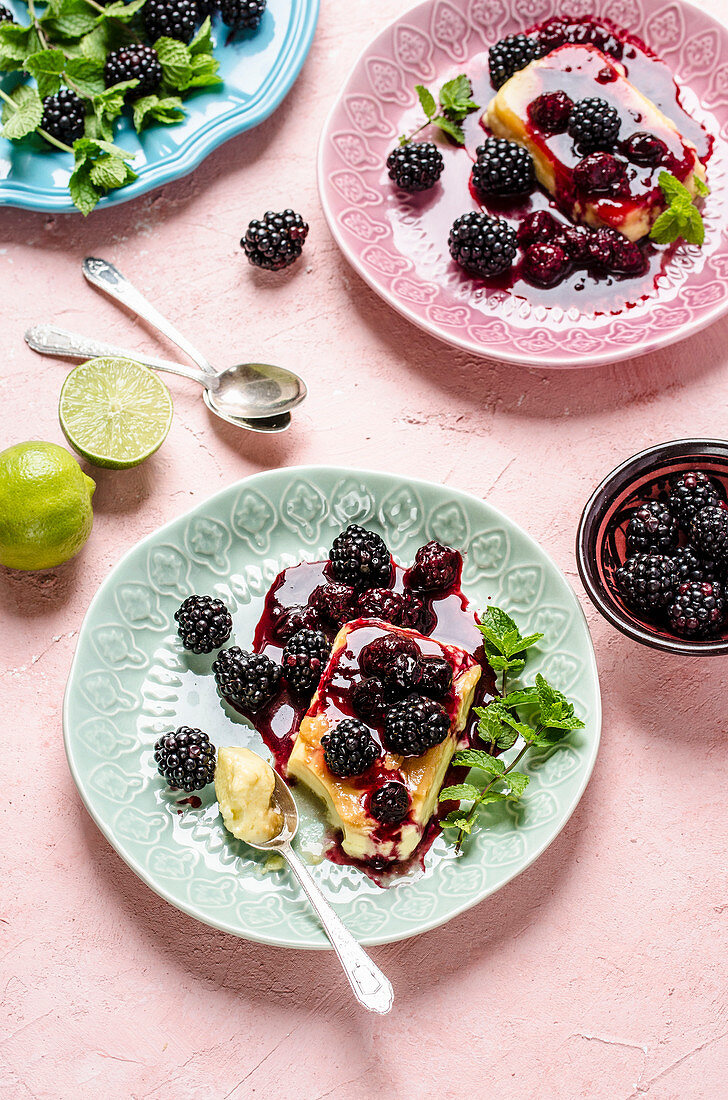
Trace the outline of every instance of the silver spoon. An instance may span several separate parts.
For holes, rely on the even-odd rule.
[[[290,410],[305,399],[307,391],[304,382],[291,371],[272,365],[256,363],[240,364],[220,372],[215,371],[206,358],[108,261],[87,256],[82,265],[83,274],[90,283],[141,317],[179,347],[199,367],[201,374],[194,379],[204,384],[204,399],[211,411],[234,424],[241,416],[250,419],[250,413],[242,410],[249,408],[251,394],[257,394],[258,416],[274,416]]]
[[[151,368],[179,375],[199,382],[203,385],[207,384],[202,375],[189,366],[112,345],[51,325],[36,325],[25,331],[25,340],[32,349],[42,354],[84,360],[99,356],[107,356],[128,358]],[[228,422],[251,431],[262,433],[275,433],[287,429],[291,422],[290,412],[285,411],[275,416],[260,416],[255,410],[259,407],[252,401],[250,416],[241,414],[235,417],[222,417]]]
[[[274,799],[284,818],[282,831],[270,841],[249,845],[259,850],[278,852],[287,862],[315,911],[333,947],[337,954],[357,1000],[368,1010],[382,1014],[388,1013],[392,1007],[394,996],[390,982],[372,961],[332,908],[304,864],[291,846],[298,827],[298,812],[291,791],[277,771],[271,769],[275,776]]]

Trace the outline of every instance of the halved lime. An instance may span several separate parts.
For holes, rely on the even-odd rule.
[[[124,358],[100,357],[79,365],[69,373],[61,390],[59,405],[59,415],[61,426],[71,446],[95,466],[119,469],[136,466],[156,451],[167,436],[172,421],[173,409],[171,397],[166,386],[152,371],[138,363]]]

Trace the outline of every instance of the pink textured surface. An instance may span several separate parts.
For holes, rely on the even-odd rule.
[[[8,1097],[341,1098],[491,1096],[529,1098],[723,1098],[728,1044],[725,950],[726,893],[724,832],[727,660],[670,659],[626,641],[583,603],[591,624],[603,682],[605,717],[602,748],[590,786],[565,831],[537,863],[501,893],[441,930],[372,953],[396,986],[396,1009],[384,1021],[357,1011],[332,956],[267,949],[218,934],[167,907],[127,870],[87,817],[67,772],[61,741],[61,699],[78,629],[92,594],[125,548],[212,491],[250,472],[290,463],[333,462],[396,470],[472,490],[514,515],[553,555],[579,591],[572,542],[580,508],[595,483],[619,460],[650,442],[691,434],[724,435],[728,406],[728,320],[671,350],[616,368],[563,373],[506,367],[445,348],[395,315],[346,267],[326,229],[316,195],[313,149],[333,92],[376,27],[408,6],[400,0],[379,0],[375,27],[370,2],[326,0],[312,53],[293,94],[269,123],[218,151],[190,178],[142,200],[88,220],[4,212],[0,259],[2,298],[1,445],[35,437],[63,443],[55,409],[65,367],[27,351],[21,333],[32,322],[50,320],[139,349],[155,347],[150,335],[84,285],[78,265],[88,252],[109,256],[218,359],[267,357],[301,369],[311,391],[288,436],[261,441],[212,420],[192,385],[170,379],[177,415],[161,451],[136,471],[96,471],[96,529],[79,559],[49,575],[0,574],[0,649],[4,750],[2,949],[3,1026],[0,1032],[0,1086]],[[291,203],[307,214],[312,226],[305,262],[278,280],[245,266],[236,243],[249,216]],[[717,15],[723,0],[704,3]]]

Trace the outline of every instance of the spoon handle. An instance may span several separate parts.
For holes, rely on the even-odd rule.
[[[191,359],[195,362],[204,373],[215,375],[215,370],[206,359],[176,328],[170,321],[166,318],[109,262],[99,258],[87,257],[83,263],[83,274],[90,283],[127,307],[155,328],[180,348]]]
[[[357,1000],[368,1010],[381,1014],[389,1013],[394,997],[392,987],[388,979],[375,965],[330,905],[303,863],[290,845],[286,844],[279,849],[293,871],[316,913],[333,947],[337,954]]]
[[[32,349],[42,354],[73,358],[82,360],[99,356],[108,356],[126,358],[154,369],[176,374],[195,381],[202,385],[207,385],[207,379],[191,367],[122,348],[75,333],[53,325],[37,325],[28,329],[25,334],[25,340]]]

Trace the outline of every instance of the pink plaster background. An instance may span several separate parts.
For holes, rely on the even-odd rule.
[[[478,360],[433,341],[388,309],[346,266],[329,236],[317,200],[313,154],[324,116],[351,63],[378,27],[408,7],[408,0],[324,0],[317,38],[298,84],[273,119],[216,152],[191,178],[87,220],[4,211],[0,216],[0,447],[32,437],[64,443],[55,412],[65,365],[33,355],[21,340],[26,325],[46,319],[138,349],[155,347],[149,335],[83,283],[79,262],[90,252],[111,258],[222,364],[240,357],[278,360],[305,374],[311,393],[287,436],[263,440],[212,420],[192,385],[170,377],[176,413],[167,443],[146,465],[128,472],[90,470],[97,482],[95,530],[79,559],[47,575],[0,572],[0,687],[3,747],[0,1088],[6,1098],[269,1098],[275,1100],[498,1097],[528,1100],[723,1098],[728,1060],[725,827],[728,660],[670,659],[626,641],[590,608],[576,575],[572,541],[581,506],[596,482],[618,461],[648,443],[692,434],[725,435],[728,418],[728,319],[684,345],[631,364],[590,372],[527,371]],[[605,714],[602,748],[590,786],[563,834],[537,863],[498,895],[439,931],[372,952],[396,986],[396,1009],[383,1021],[357,1011],[332,956],[259,947],[208,929],[168,907],[134,877],[102,838],[82,807],[66,767],[61,738],[62,694],[79,627],[91,596],[122,553],[142,536],[230,481],[262,469],[308,461],[360,465],[418,475],[478,493],[515,516],[549,551],[571,579],[589,616],[603,683]],[[304,262],[279,279],[247,267],[237,242],[250,216],[290,204],[312,223]],[[724,0],[703,1],[718,16]]]

